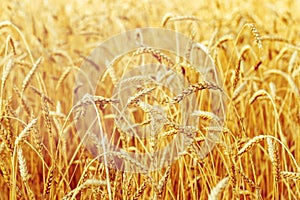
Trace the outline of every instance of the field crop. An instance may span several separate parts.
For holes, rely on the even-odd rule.
[[[300,199],[300,12],[300,2],[295,0],[269,1],[182,1],[134,0],[118,1],[76,0],[68,2],[56,0],[2,0],[0,16],[0,59],[1,73],[0,96],[0,199],[187,199]],[[137,34],[140,47],[113,58],[93,51],[110,39],[137,29],[151,27],[170,35],[178,33],[191,41],[178,50],[181,56],[162,48],[144,46],[142,41],[147,41],[146,34]],[[173,46],[172,37],[156,37],[153,41],[161,41],[157,45]],[[93,71],[86,72],[84,66],[102,68],[100,79]],[[84,94],[85,85],[91,84],[96,87],[94,94]],[[197,48],[205,49],[204,57],[197,57],[193,50],[195,43]],[[121,40],[113,50],[129,48],[130,44]],[[104,69],[94,60],[104,60]],[[170,144],[176,145],[174,149],[168,150]],[[211,98],[218,93],[220,98]],[[179,143],[187,148],[180,149]],[[96,115],[89,115],[88,109]],[[164,152],[161,154],[150,154],[154,152]],[[79,123],[89,121],[88,125]],[[101,128],[95,131],[94,126]]]

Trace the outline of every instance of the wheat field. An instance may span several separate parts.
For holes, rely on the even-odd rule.
[[[300,199],[300,13],[300,2],[295,0],[267,1],[188,1],[128,0],[124,1],[92,0],[73,1],[45,0],[30,1],[2,0],[0,16],[0,63],[1,69],[0,107],[1,111],[0,136],[0,199],[181,199]],[[205,47],[219,73],[218,85],[201,79],[187,57],[177,57],[164,50],[152,48],[140,48],[128,53],[110,65],[98,84],[96,93],[77,104],[73,102],[77,75],[82,72],[82,65],[94,49],[103,42],[117,34],[142,27],[154,27],[176,31]],[[148,166],[122,152],[106,152],[95,138],[96,151],[91,151],[82,141],[75,123],[85,117],[83,113],[74,111],[90,103],[94,105],[99,117],[95,123],[102,126],[110,142],[127,152],[144,153],[166,148],[169,142],[176,137],[189,142],[186,149],[171,162],[155,170],[149,170]],[[145,62],[174,67],[174,73],[187,80],[186,85],[176,85],[174,94],[165,87],[147,82],[143,74],[132,79],[122,75],[130,69],[136,74],[135,67]],[[209,126],[215,121],[221,120],[206,106],[213,103],[207,98],[208,92],[222,92],[226,109],[222,114],[222,125],[215,127]],[[207,131],[215,128],[220,135],[214,139],[215,145],[204,157],[201,151]],[[148,125],[158,134],[144,140],[129,138],[125,130],[145,130]],[[129,119],[142,129],[122,123],[122,116],[117,124],[112,119],[126,107]],[[179,124],[189,111],[198,120],[195,126]],[[121,94],[112,92],[122,81],[135,93]],[[115,167],[117,159],[137,170],[122,170]],[[193,96],[196,104],[184,106]],[[112,97],[124,98],[128,95],[124,102],[120,102]],[[154,68],[146,72],[155,75]],[[165,107],[152,106],[158,102]],[[93,138],[93,133],[83,133]],[[156,70],[166,70],[162,67]]]

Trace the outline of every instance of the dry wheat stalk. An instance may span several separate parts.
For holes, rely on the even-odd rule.
[[[300,97],[300,91],[295,82],[291,76],[291,75],[287,73],[280,70],[274,69],[270,69],[272,70],[269,70],[265,72],[263,72],[267,75],[272,74],[276,74],[280,75],[286,79],[291,87],[292,90],[299,99]]]
[[[32,78],[38,67],[42,61],[43,60],[42,57],[40,57],[33,66],[23,81],[22,86],[21,93],[23,94],[29,83]]]
[[[235,40],[233,39],[235,38],[231,35],[227,35],[223,36],[215,43],[211,49],[212,50],[216,49],[214,48],[219,48],[225,43],[229,41]]]
[[[75,199],[76,195],[83,190],[87,188],[89,188],[93,186],[97,187],[102,186],[106,186],[107,182],[102,180],[93,179],[89,179],[84,182],[84,183],[72,190],[66,195],[62,198],[64,200]]]

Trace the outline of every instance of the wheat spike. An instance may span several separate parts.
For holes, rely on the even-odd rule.
[[[167,167],[167,168],[163,176],[160,180],[157,186],[156,187],[156,196],[158,199],[162,199],[163,197],[163,193],[165,190],[168,179],[170,174],[171,168],[171,166]]]
[[[58,89],[61,85],[62,83],[65,79],[70,73],[72,69],[72,67],[69,67],[66,69],[65,70],[60,77],[57,83],[55,90],[59,90]]]
[[[164,61],[171,67],[174,66],[174,63],[170,57],[169,57],[165,54],[158,50],[151,47],[142,47],[138,49],[132,54],[135,56],[147,53],[153,55],[153,57],[157,59],[161,64],[163,60]]]
[[[262,97],[267,96],[267,92],[264,90],[259,90],[255,92],[249,100],[249,104],[253,104],[259,97]]]
[[[37,119],[33,119],[31,122],[26,125],[26,126],[18,136],[15,141],[15,146],[19,146],[18,145],[27,135],[30,129],[37,123]]]
[[[197,110],[193,112],[192,115],[193,116],[197,116],[205,120],[212,120],[219,121],[219,117],[214,114],[214,113],[206,111],[198,110]]]
[[[22,107],[23,107],[27,115],[30,116],[31,112],[30,113],[30,109],[27,103],[26,104],[26,99],[25,101],[23,97],[22,99],[22,96],[19,90],[15,85],[14,88],[13,88],[15,92],[18,96],[20,98]]]
[[[56,168],[56,165],[54,164],[52,164],[49,170],[48,171],[48,172],[45,184],[44,183],[44,188],[43,195],[44,197],[49,194],[51,190],[54,177],[54,173]]]
[[[26,161],[23,155],[23,152],[21,148],[18,148],[17,155],[19,163],[20,171],[21,176],[23,181],[26,182],[27,182],[29,177],[28,174],[28,170],[26,165]]]
[[[289,74],[292,74],[295,68],[296,62],[298,55],[298,51],[294,51],[294,52],[291,57],[289,62],[288,69]]]
[[[280,174],[283,178],[292,179],[297,180],[295,181],[300,181],[300,174],[299,172],[295,172],[281,171]]]
[[[280,163],[279,159],[278,146],[273,141],[271,138],[267,138],[268,151],[270,158],[271,161],[274,168],[275,182],[276,180],[277,184],[280,178],[280,172],[279,161]]]
[[[245,81],[241,84],[233,91],[232,98],[233,101],[237,99],[238,96],[241,92],[246,86],[247,85],[247,81]]]
[[[4,68],[4,70],[2,76],[1,91],[2,95],[3,93],[3,92],[5,85],[7,79],[9,74],[11,71],[14,65],[14,63],[13,59],[9,59],[7,63]]]
[[[218,198],[220,194],[226,187],[228,185],[229,177],[226,177],[224,178],[217,183],[217,184],[211,191],[208,198],[210,200],[216,200],[220,199]]]
[[[260,35],[255,25],[256,24],[250,23],[247,24],[247,25],[250,29],[255,38],[257,44],[259,49],[262,49],[262,40]]]
[[[255,145],[267,138],[269,136],[263,135],[259,135],[257,136],[256,136],[250,140],[238,151],[237,156],[239,156],[248,151]]]
[[[144,191],[147,187],[149,184],[148,180],[145,180],[137,190],[134,194],[132,198],[134,200],[138,200],[141,195],[142,195]]]
[[[23,94],[29,83],[32,78],[38,67],[42,61],[43,60],[42,57],[40,57],[33,66],[30,71],[25,78],[22,84],[22,86],[21,93]]]
[[[127,105],[131,105],[136,103],[143,97],[152,92],[155,88],[156,87],[151,87],[153,88],[145,88],[139,91],[133,96],[132,95],[129,99],[128,97]]]
[[[203,81],[205,82],[201,82],[194,84],[190,85],[187,89],[184,90],[179,94],[171,100],[171,104],[178,103],[184,99],[186,97],[194,92],[195,92],[206,89],[211,90],[209,89],[216,90],[220,90],[221,92],[221,88],[214,84],[214,83]]]

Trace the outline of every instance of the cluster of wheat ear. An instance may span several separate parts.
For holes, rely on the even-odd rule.
[[[0,199],[155,199],[300,199],[300,89],[299,2],[286,0],[278,2],[270,1],[263,2],[230,0],[225,3],[217,0],[211,1],[186,2],[178,1],[121,1],[75,1],[67,3],[57,0],[33,2],[29,1],[3,0],[1,4],[0,21],[0,65],[2,69],[0,91]],[[169,29],[179,32],[206,47],[207,52],[214,62],[219,81],[207,81],[197,68],[207,66],[194,66],[191,61],[193,57],[193,43],[185,44],[185,56],[179,57],[176,53],[152,47],[143,46],[113,59],[106,67],[98,83],[96,93],[85,95],[78,103],[72,103],[73,95],[82,85],[75,87],[76,75],[82,73],[81,64],[88,61],[90,52],[103,41],[119,33],[136,28],[151,26]],[[106,137],[106,142],[118,148],[105,147],[101,138],[90,130],[83,133],[95,148],[90,150],[84,143],[75,124],[86,117],[86,110],[90,105],[96,110],[97,119],[92,122],[101,126]],[[154,63],[163,74],[140,74],[129,78],[126,73],[148,63]],[[180,138],[187,148],[179,153],[162,151],[175,139]],[[175,74],[184,79],[181,86],[175,82],[177,91],[173,92],[163,82]],[[214,110],[210,94],[222,94],[225,107],[218,107],[222,115]],[[203,146],[212,139],[216,144],[208,154],[204,154]],[[129,133],[137,131],[149,133],[149,138],[133,137]],[[145,159],[134,158],[135,153],[145,155]],[[164,152],[156,157],[149,153],[158,151]],[[174,154],[174,160],[161,164]],[[129,87],[131,94],[120,93]],[[195,119],[196,123],[188,124]]]

